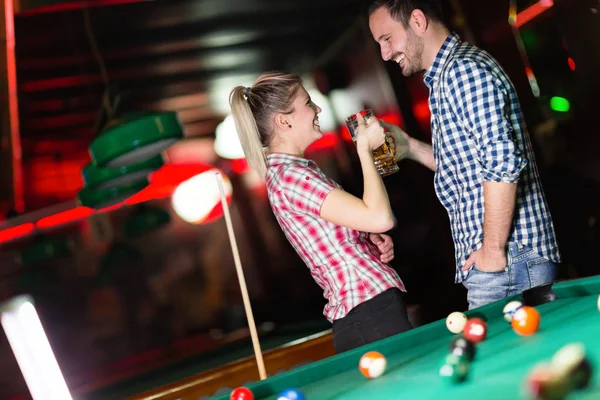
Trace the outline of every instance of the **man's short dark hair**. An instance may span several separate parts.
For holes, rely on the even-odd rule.
[[[382,7],[386,8],[389,12],[392,18],[402,23],[406,28],[408,25],[410,17],[415,9],[420,9],[428,19],[435,22],[442,23],[444,22],[442,8],[440,0],[373,0],[370,5],[368,11],[369,16]]]

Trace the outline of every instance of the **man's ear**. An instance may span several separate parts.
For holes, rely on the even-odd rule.
[[[428,26],[428,22],[427,18],[423,12],[419,9],[415,9],[412,13],[409,21],[409,25],[413,31],[419,34],[423,34],[426,30]]]

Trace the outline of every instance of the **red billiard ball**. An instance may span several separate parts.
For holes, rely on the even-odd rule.
[[[487,327],[486,322],[479,318],[471,318],[467,320],[467,321],[463,330],[463,334],[464,338],[474,343],[478,343],[482,341],[486,338],[487,334]]]
[[[540,325],[540,315],[538,311],[533,307],[529,306],[523,306],[514,313],[513,318],[511,324],[514,331],[518,334],[524,336],[528,336],[534,334],[538,329]]]
[[[254,400],[254,397],[252,392],[248,389],[244,387],[239,387],[241,388],[237,388],[231,392],[230,396],[230,400]]]

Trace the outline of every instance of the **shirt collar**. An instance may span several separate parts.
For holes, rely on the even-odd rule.
[[[443,67],[448,59],[454,48],[460,41],[459,35],[453,32],[448,35],[437,54],[431,66],[426,71],[424,75],[424,81],[426,85],[430,88],[433,86],[433,82],[438,80]]]
[[[267,155],[266,159],[267,167],[271,167],[280,165],[291,164],[299,164],[305,166],[313,166],[317,164],[313,161],[305,158],[283,153],[272,153]]]

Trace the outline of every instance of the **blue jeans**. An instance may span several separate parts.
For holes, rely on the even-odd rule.
[[[492,302],[497,301],[512,295],[519,294],[528,289],[554,281],[557,273],[557,264],[542,257],[529,247],[516,244],[510,244],[507,254],[507,266],[504,270],[496,272],[483,272],[473,265],[470,270],[464,272],[463,284],[468,289],[467,298],[470,310]]]

